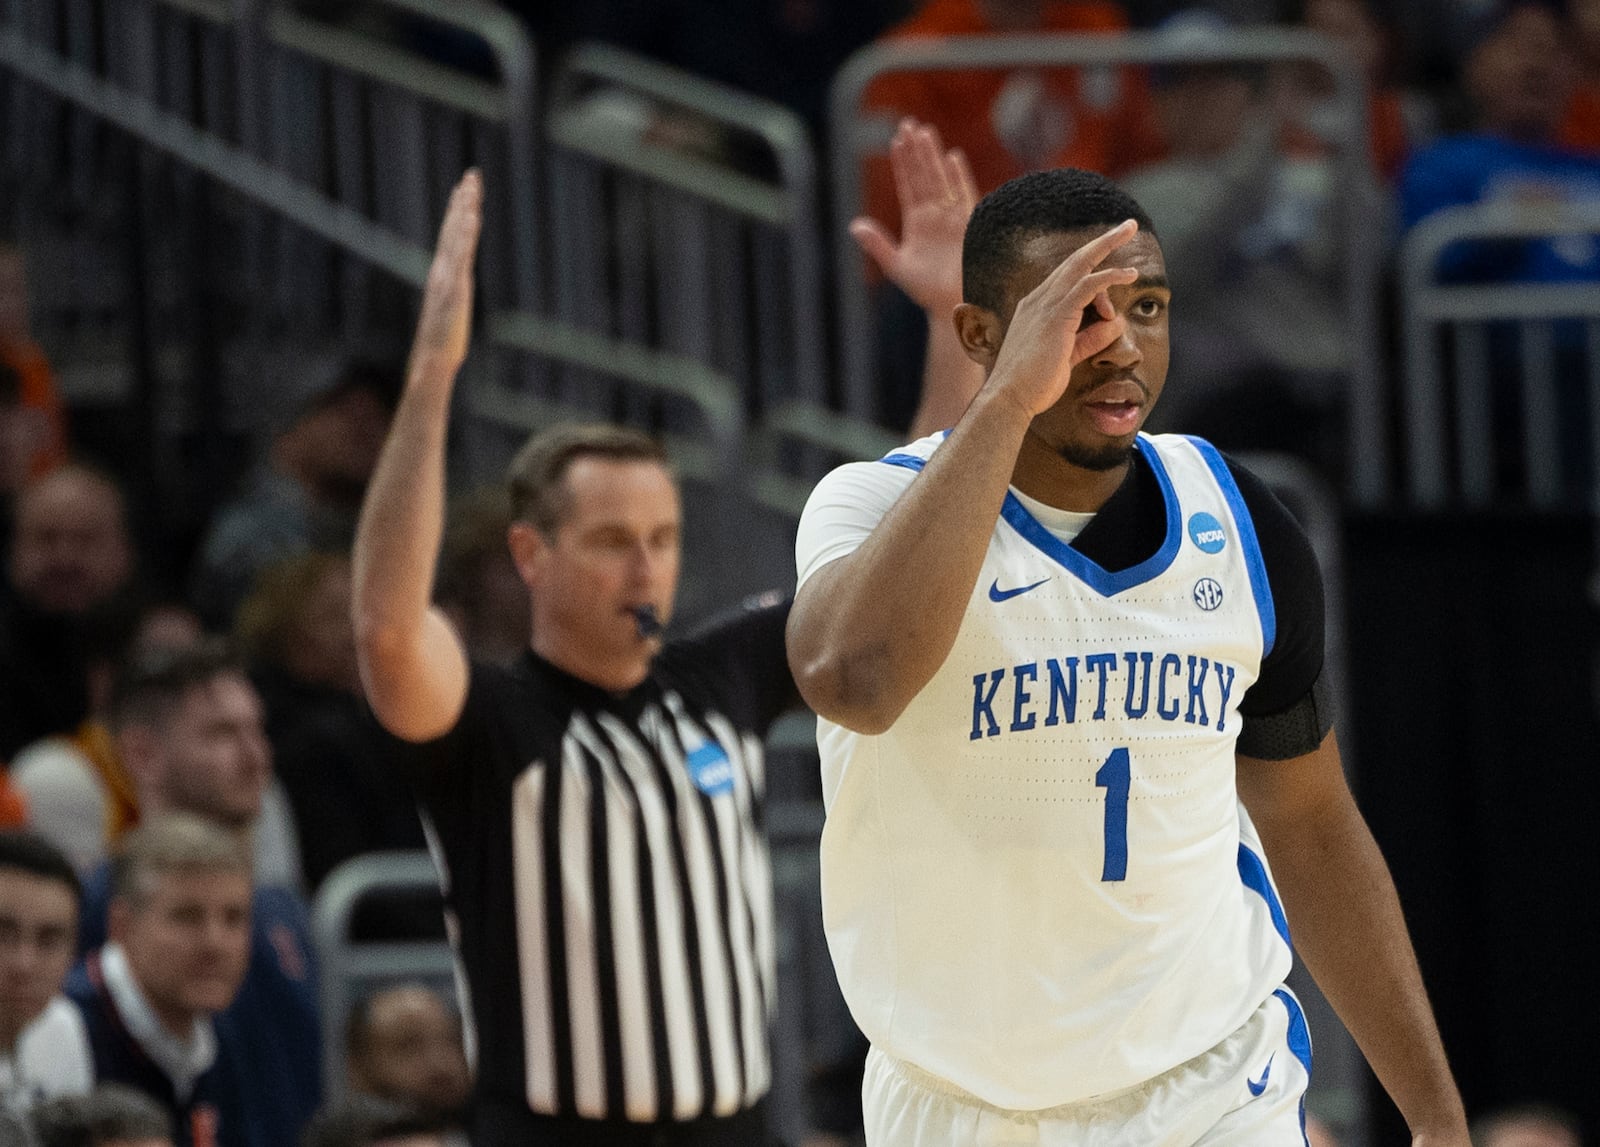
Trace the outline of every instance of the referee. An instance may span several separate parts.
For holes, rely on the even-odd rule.
[[[664,645],[657,633],[671,613],[679,568],[680,505],[676,485],[658,446],[642,435],[611,427],[565,428],[535,437],[512,464],[511,555],[532,596],[532,648],[511,668],[469,663],[457,634],[429,600],[444,516],[445,445],[450,394],[467,347],[482,192],[479,174],[470,171],[453,193],[427,286],[403,396],[364,505],[355,547],[355,620],[366,695],[383,726],[403,742],[445,887],[451,935],[464,977],[477,1064],[477,1145],[757,1146],[767,1140],[763,1099],[771,1083],[767,1033],[775,976],[771,882],[762,824],[762,739],[773,718],[799,701],[783,652],[787,603],[749,610],[698,637]]]

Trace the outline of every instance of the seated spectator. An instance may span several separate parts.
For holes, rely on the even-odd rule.
[[[28,477],[40,477],[64,459],[66,446],[65,419],[51,368],[43,352],[32,336],[26,268],[21,249],[0,239],[0,365],[10,370],[16,378],[20,400],[23,407],[37,414],[39,421],[29,438],[25,472]]]
[[[1584,155],[1562,146],[1557,135],[1574,88],[1576,74],[1569,28],[1556,8],[1539,0],[1503,0],[1484,12],[1465,61],[1464,75],[1473,117],[1473,131],[1445,138],[1414,156],[1403,172],[1400,188],[1403,223],[1407,228],[1445,207],[1499,201],[1552,205],[1600,202],[1600,156]],[[1600,244],[1580,239],[1458,245],[1443,256],[1440,269],[1453,281],[1586,281],[1600,277]]]
[[[332,383],[301,406],[273,441],[266,462],[239,496],[221,509],[202,544],[191,597],[210,626],[231,628],[234,613],[263,571],[274,563],[313,550],[346,550],[351,543],[360,502],[386,434],[404,372],[398,366],[363,361],[350,364]]]
[[[1575,150],[1590,153],[1600,153],[1600,0],[1568,0],[1568,11],[1579,59],[1580,76],[1564,117],[1560,133],[1560,143]]]
[[[531,625],[527,592],[511,558],[506,535],[514,519],[508,495],[499,485],[482,488],[457,500],[447,515],[434,597],[455,625],[473,659],[504,664],[519,657],[529,648]]]
[[[463,1126],[462,1114],[471,1086],[460,1019],[454,1008],[429,987],[413,983],[382,989],[362,999],[351,1012],[346,1025],[347,1074],[351,1093],[386,1100]]]
[[[236,835],[195,815],[168,814],[152,818],[128,836],[113,879],[108,942],[71,973],[67,990],[85,1018],[98,1081],[127,1085],[159,1101],[174,1119],[178,1147],[266,1147],[271,1143],[251,1121],[244,1094],[259,1086],[237,1049],[219,1032],[216,1017],[236,998],[250,958],[251,899],[250,854]]]
[[[22,1115],[42,1099],[86,1093],[94,1081],[85,1028],[76,1010],[60,991],[74,956],[81,887],[65,856],[35,833],[0,831],[0,1110]]]
[[[30,1120],[33,1134],[32,1147],[173,1147],[171,1116],[161,1105],[141,1092],[118,1084],[105,1083],[84,1096],[52,1100],[35,1109]]]
[[[0,523],[8,537],[10,532],[10,502],[33,474],[37,458],[46,446],[50,432],[48,418],[43,412],[27,403],[22,388],[22,376],[10,363],[0,360]]]
[[[351,575],[349,558],[345,554],[313,553],[290,559],[267,570],[239,612],[235,636],[248,659],[265,708],[265,726],[281,780],[292,807],[306,886],[314,890],[340,862],[369,851],[423,848],[425,843],[414,799],[405,785],[395,785],[389,746],[370,717],[362,697],[350,611]]]
[[[179,813],[201,816],[231,832],[248,852],[254,846],[257,883],[252,901],[249,972],[236,1000],[217,1021],[235,1047],[251,1086],[245,1098],[252,1124],[273,1144],[292,1142],[320,1100],[320,1031],[317,1017],[314,964],[306,906],[292,886],[281,882],[290,865],[277,847],[265,858],[261,846],[261,810],[272,763],[259,698],[239,663],[218,642],[211,641],[128,667],[117,688],[109,716],[121,756],[136,784],[142,817]],[[91,949],[105,938],[112,879],[110,866],[104,865],[86,879],[80,948]]]
[[[1470,1127],[1473,1147],[1583,1147],[1577,1120],[1565,1111],[1546,1104],[1525,1104],[1500,1109],[1475,1119]]]
[[[1153,135],[1145,86],[1136,72],[1122,68],[1040,69],[907,72],[882,76],[869,87],[863,102],[881,117],[885,144],[899,121],[908,116],[938,129],[947,145],[965,153],[981,195],[1029,170],[1069,166],[1116,174],[1159,153],[1159,140]],[[1128,28],[1127,16],[1120,5],[1106,0],[928,0],[917,13],[885,34],[883,40],[903,42],[922,38],[1030,33],[1116,34]],[[897,198],[887,158],[874,158],[867,163],[864,210],[894,233],[901,229]]]
[[[30,826],[61,848],[80,874],[90,871],[112,851],[120,837],[137,822],[139,811],[134,783],[124,766],[105,720],[115,677],[128,659],[147,657],[197,644],[202,636],[198,619],[183,606],[167,604],[118,613],[87,634],[84,649],[90,706],[90,717],[74,731],[44,738],[20,750],[11,764],[11,781],[27,804]]]
[[[0,760],[10,759],[18,749],[46,735],[74,732],[90,711],[85,646],[93,629],[125,610],[132,597],[135,557],[121,489],[108,474],[81,464],[72,463],[30,482],[16,497],[6,573],[9,600],[0,621]]]
[[[319,1112],[300,1141],[300,1147],[466,1147],[466,1140],[437,1118],[418,1114],[384,1101],[365,1096],[354,1096],[348,1100]]]

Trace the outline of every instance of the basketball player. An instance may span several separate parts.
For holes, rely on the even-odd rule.
[[[827,938],[846,998],[873,1045],[863,1095],[871,1147],[989,1144],[1282,1145],[1301,1143],[1312,1047],[1300,1007],[1288,988],[1290,924],[1301,955],[1409,1122],[1417,1147],[1467,1147],[1466,1125],[1386,868],[1347,790],[1324,693],[1321,579],[1306,539],[1262,484],[1201,440],[1139,433],[1167,378],[1169,292],[1160,243],[1139,206],[1105,178],[1069,169],[1021,177],[983,199],[966,229],[954,333],[986,379],[954,429],[829,475],[811,496],[796,543],[801,584],[788,627],[789,659],[803,695],[818,713],[828,817],[821,851]]]

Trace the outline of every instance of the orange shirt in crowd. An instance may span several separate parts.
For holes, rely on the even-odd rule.
[[[18,375],[19,400],[22,406],[42,412],[48,420],[49,434],[46,440],[35,452],[29,470],[30,477],[36,477],[51,470],[64,459],[66,451],[65,416],[51,368],[41,348],[31,341],[0,340],[0,359]]]
[[[889,130],[907,114],[937,127],[947,145],[965,150],[981,194],[1025,172],[1047,167],[1076,166],[1115,175],[1160,154],[1145,78],[1139,69],[1088,68],[1014,71],[985,70],[890,74],[879,78],[867,89],[865,105],[884,116]],[[885,40],[1000,34],[986,19],[975,0],[932,0],[913,17],[887,32]],[[1100,0],[1069,0],[1045,5],[1043,33],[1118,33],[1129,26],[1122,6]],[[886,155],[869,158],[864,171],[866,210],[894,230],[898,228],[898,205]]]
[[[1600,79],[1591,79],[1580,85],[1574,94],[1559,134],[1560,142],[1567,147],[1584,152],[1600,153]]]
[[[12,829],[25,828],[28,823],[27,805],[24,797],[12,787],[9,776],[4,768],[0,766],[0,829]]]

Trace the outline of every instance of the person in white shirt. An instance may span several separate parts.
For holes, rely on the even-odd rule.
[[[35,833],[10,831],[0,834],[0,1109],[19,1115],[44,1099],[88,1092],[94,1080],[85,1029],[76,1009],[60,993],[74,954],[80,895],[79,881],[63,853]]]

